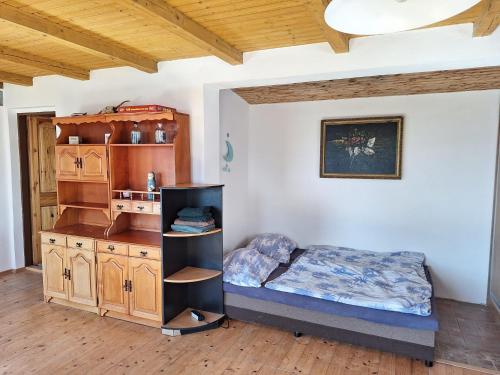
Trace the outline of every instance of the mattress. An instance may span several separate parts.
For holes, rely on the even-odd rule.
[[[432,310],[431,315],[425,316],[381,310],[351,305],[290,293],[273,290],[262,287],[258,288],[247,287],[243,287],[224,282],[224,292],[260,300],[267,301],[322,313],[360,319],[376,323],[419,330],[438,331],[439,325],[434,295],[431,300]],[[274,279],[285,272],[293,261],[306,250],[298,249],[292,253],[290,264],[281,264],[269,277],[263,284]],[[424,267],[428,281],[432,284],[431,276],[427,267]]]

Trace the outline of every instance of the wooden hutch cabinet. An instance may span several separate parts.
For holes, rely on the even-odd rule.
[[[61,128],[56,147],[56,170],[58,201],[58,218],[52,230],[41,232],[42,242],[44,296],[45,302],[54,302],[117,318],[157,327],[161,326],[163,313],[162,292],[162,268],[160,210],[160,191],[147,192],[147,177],[149,172],[155,172],[157,186],[189,183],[191,175],[190,163],[189,116],[173,111],[168,112],[125,114],[113,114],[54,118],[53,123]],[[154,144],[154,133],[158,123],[167,124],[177,123],[177,136],[172,144]],[[142,144],[130,144],[130,132],[137,121],[142,134]],[[79,136],[81,144],[69,145],[69,136]]]

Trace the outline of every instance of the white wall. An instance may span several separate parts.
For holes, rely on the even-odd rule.
[[[285,233],[304,246],[312,244],[328,244],[381,251],[407,250],[424,252],[431,268],[438,296],[478,303],[486,303],[498,125],[500,91],[478,92],[375,98],[250,106],[249,185],[252,228],[254,232],[273,231]],[[371,116],[377,115],[404,115],[402,180],[319,179],[320,143],[320,120],[329,118]]]
[[[223,146],[221,155],[221,183],[225,184],[224,193],[224,251],[231,250],[246,244],[248,237],[250,220],[248,202],[248,140],[249,118],[249,105],[230,90],[222,90],[220,98],[220,131],[221,137],[220,142]],[[227,139],[234,149],[234,158],[232,162],[228,163],[222,159],[222,155],[226,153],[227,149],[225,145]]]
[[[10,157],[8,148],[1,146],[0,149],[0,176],[2,176],[3,183],[0,184],[0,211],[4,214],[1,216],[5,218],[11,215],[12,209],[10,205],[11,199],[10,166]],[[13,255],[11,250],[12,246],[12,220],[2,220],[2,224],[0,226],[0,272],[14,268]],[[0,106],[0,145],[8,144],[8,133],[7,118],[5,109]]]
[[[500,153],[497,153],[497,171],[495,193],[495,203],[493,227],[490,268],[490,278],[489,282],[490,300],[497,308],[500,312],[500,157]]]

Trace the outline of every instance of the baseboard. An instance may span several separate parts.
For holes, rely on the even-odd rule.
[[[3,271],[0,272],[0,277],[8,274],[12,274],[25,271],[25,268],[23,267],[21,268],[15,269],[11,269]]]
[[[26,271],[32,272],[35,273],[42,274],[43,272],[43,270],[40,264],[40,266],[36,266],[32,265],[34,266],[29,266],[25,267]]]
[[[499,314],[500,312],[500,301],[496,299],[494,295],[490,293],[489,298],[490,305],[491,305],[496,309]]]
[[[482,374],[485,374],[500,375],[500,371],[495,370],[491,369],[487,369],[479,367],[461,363],[447,360],[437,359],[436,359],[435,363],[439,363],[472,371],[476,371]]]

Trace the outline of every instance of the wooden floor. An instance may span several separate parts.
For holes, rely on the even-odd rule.
[[[483,373],[437,363],[430,371],[422,363],[389,354],[310,337],[295,338],[290,333],[262,326],[232,321],[228,329],[219,329],[202,333],[174,338],[161,335],[159,330],[108,318],[101,318],[94,314],[42,302],[41,274],[26,271],[13,274],[0,275],[0,374],[151,374],[282,374],[389,375],[393,374],[471,375],[478,375]]]

